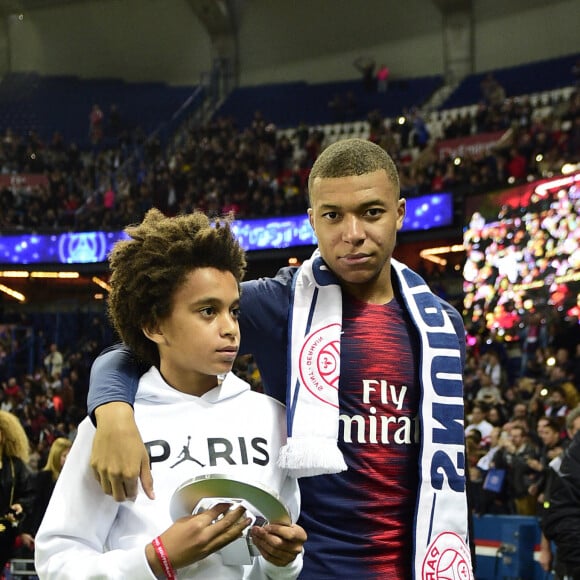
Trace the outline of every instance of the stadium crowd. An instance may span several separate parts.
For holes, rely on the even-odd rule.
[[[156,207],[171,215],[200,209],[213,216],[231,212],[240,218],[301,214],[307,209],[306,183],[310,166],[331,137],[320,127],[297,127],[294,133],[281,132],[257,111],[251,127],[238,128],[234,119],[218,118],[199,126],[186,125],[165,148],[159,139],[121,131],[114,147],[81,151],[74,143],[65,144],[58,134],[46,144],[35,134],[17,135],[6,129],[0,141],[0,173],[46,174],[48,186],[6,187],[0,191],[0,231],[23,231],[119,229],[141,220],[148,208]],[[466,321],[468,345],[465,374],[466,436],[473,513],[541,515],[549,462],[568,445],[567,417],[580,413],[580,328],[577,315],[533,311],[506,336]],[[368,113],[368,138],[382,145],[400,165],[402,194],[408,196],[445,189],[474,194],[558,173],[565,163],[578,162],[580,150],[580,92],[576,91],[566,102],[551,103],[549,113],[536,111],[526,97],[482,101],[475,114],[449,116],[438,138],[432,136],[420,110],[409,110],[401,120],[387,120],[375,112]],[[10,358],[22,350],[8,324],[0,327],[0,409],[18,417],[30,442],[29,470],[37,475],[47,463],[51,446],[59,439],[75,440],[76,427],[85,414],[90,364],[112,338],[105,319],[96,317],[83,336],[66,337],[60,345],[53,342],[48,329],[34,329],[44,339],[32,373],[16,373]],[[460,157],[436,155],[437,139],[449,139],[500,131],[504,134],[494,148]],[[239,358],[235,371],[260,391],[260,375],[251,357]],[[494,489],[486,479],[491,469],[503,470],[504,482]],[[30,536],[30,514],[24,514],[19,531]],[[17,540],[18,549],[26,555],[27,546]]]
[[[154,206],[171,215],[199,209],[215,215],[232,212],[239,218],[302,214],[307,206],[306,181],[309,169],[320,151],[330,140],[341,136],[328,133],[320,127],[298,126],[294,133],[280,131],[257,111],[251,126],[239,128],[234,119],[219,117],[200,125],[186,124],[166,147],[155,133],[147,138],[139,131],[118,131],[114,146],[81,151],[74,143],[65,143],[58,133],[46,144],[33,132],[21,137],[6,129],[0,141],[0,174],[44,173],[48,178],[47,185],[4,187],[0,192],[0,227],[3,231],[64,229],[78,231],[121,229],[126,224],[140,221],[148,209]],[[400,166],[402,193],[408,196],[448,189],[466,194],[482,192],[559,172],[566,162],[575,162],[580,148],[580,92],[576,91],[566,101],[533,107],[527,97],[507,98],[499,103],[482,99],[475,113],[457,113],[445,118],[435,135],[419,109],[413,108],[397,119],[384,119],[377,110],[369,112],[366,123],[368,138],[380,144]],[[502,135],[496,146],[461,155],[437,155],[437,145],[441,140],[487,134],[501,131]]]

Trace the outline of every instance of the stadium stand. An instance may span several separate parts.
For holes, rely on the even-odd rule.
[[[439,75],[424,77],[394,80],[389,83],[388,93],[368,92],[359,79],[339,82],[317,83],[287,83],[238,88],[231,93],[216,113],[221,116],[234,116],[241,129],[250,125],[256,111],[260,111],[262,115],[280,128],[289,128],[298,126],[301,122],[311,125],[324,125],[342,121],[364,120],[369,111],[378,110],[385,117],[396,117],[411,107],[421,107],[442,84],[444,79]],[[338,106],[332,107],[333,101]]]
[[[575,83],[575,79],[572,72],[574,64],[578,61],[580,54],[572,54],[557,58],[544,60],[516,66],[501,68],[470,75],[463,79],[459,85],[438,108],[448,110],[478,104],[482,99],[481,83],[490,73],[504,89],[507,97],[514,97],[527,95],[535,101],[539,92],[539,101],[547,104],[554,99],[559,102],[570,92]]]
[[[147,136],[171,121],[174,114],[187,103],[187,111],[191,112],[201,101],[203,93],[197,86],[174,87],[160,82],[131,83],[118,79],[83,79],[73,76],[44,76],[34,73],[7,73],[0,84],[0,127],[4,130],[9,128],[17,134],[37,133],[42,140],[49,141],[56,131],[68,142],[74,142],[82,149],[90,147],[89,130],[89,114],[93,105],[98,104],[107,115],[113,105],[117,105],[124,130],[134,131],[138,128]],[[108,132],[105,145],[113,143]],[[193,103],[187,102],[195,94]]]

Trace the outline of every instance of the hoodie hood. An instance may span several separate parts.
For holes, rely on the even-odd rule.
[[[170,404],[189,400],[193,397],[200,399],[209,404],[214,404],[229,399],[233,398],[250,389],[250,385],[236,376],[231,372],[220,376],[218,386],[199,397],[195,395],[186,394],[168,385],[156,367],[151,367],[140,379],[136,396],[135,402],[142,402],[162,404]]]

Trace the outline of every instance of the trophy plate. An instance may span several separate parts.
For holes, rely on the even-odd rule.
[[[186,481],[177,488],[172,497],[170,504],[170,513],[173,520],[198,512],[198,506],[207,506],[214,505],[220,501],[230,501],[234,504],[240,503],[256,518],[263,518],[268,523],[291,525],[291,518],[288,509],[280,499],[277,493],[263,485],[255,483],[250,483],[221,474],[210,474],[196,477]]]

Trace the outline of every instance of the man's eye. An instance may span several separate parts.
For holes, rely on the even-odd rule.
[[[377,217],[381,215],[382,215],[383,211],[381,208],[370,208],[367,210],[367,214],[372,217]]]
[[[330,220],[334,220],[337,219],[338,215],[337,212],[327,212],[322,216]]]
[[[233,317],[236,319],[238,319],[240,315],[241,311],[242,310],[238,307],[234,308],[233,308],[231,312]]]
[[[207,317],[211,316],[215,313],[215,309],[212,307],[207,307],[200,309],[199,313],[200,312],[203,316],[207,316]]]

